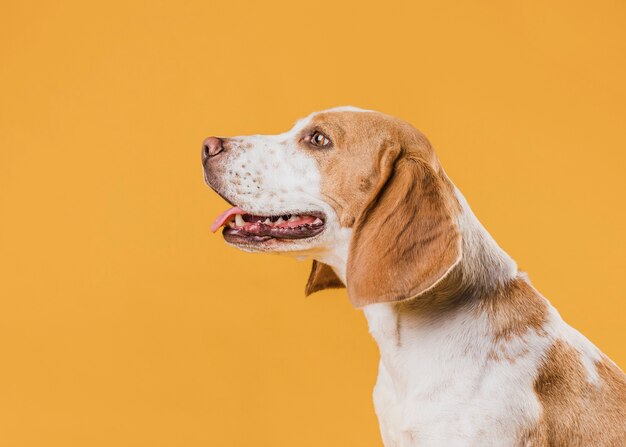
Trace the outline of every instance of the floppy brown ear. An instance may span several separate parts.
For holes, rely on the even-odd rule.
[[[305,288],[305,295],[308,296],[313,293],[329,288],[340,288],[345,287],[344,285],[329,265],[314,260],[312,266],[311,272]]]
[[[399,301],[417,297],[443,279],[459,261],[461,256],[460,235],[454,217],[456,202],[451,185],[440,168],[437,172],[432,165],[413,154],[401,152],[382,169],[383,176],[372,198],[356,222],[350,248],[347,269],[347,288],[350,299],[354,306],[359,307],[374,303]]]

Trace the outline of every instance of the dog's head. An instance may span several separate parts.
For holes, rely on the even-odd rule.
[[[319,260],[341,258],[337,251],[346,251],[345,267],[334,265],[335,269],[315,260],[306,290],[307,294],[330,287],[346,285],[352,302],[357,306],[378,302],[390,302],[414,297],[433,287],[459,262],[461,255],[460,236],[457,225],[459,206],[453,187],[443,171],[427,139],[409,124],[384,114],[352,108],[339,108],[316,113],[300,121],[288,132],[273,136],[262,135],[228,138],[208,137],[203,144],[202,157],[205,179],[209,186],[233,206],[219,216],[213,225],[213,230],[224,226],[223,235],[227,242],[247,251],[286,252]]]

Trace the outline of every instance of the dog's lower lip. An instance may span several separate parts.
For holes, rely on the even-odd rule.
[[[237,234],[228,231],[228,228],[224,228],[223,233],[224,239],[231,242],[235,242],[242,241],[248,243],[260,243],[277,239],[270,236],[258,236],[242,234]]]

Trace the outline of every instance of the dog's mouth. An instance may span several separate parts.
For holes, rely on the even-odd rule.
[[[220,214],[211,227],[211,231],[216,232],[219,228],[224,227],[223,234],[225,239],[234,242],[240,241],[249,242],[264,242],[272,239],[285,240],[305,239],[318,235],[323,231],[325,223],[325,216],[319,212],[309,212],[274,215],[260,215],[248,213],[238,207],[234,207]]]

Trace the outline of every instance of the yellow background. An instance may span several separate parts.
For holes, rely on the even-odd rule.
[[[412,122],[431,138],[450,177],[465,193],[479,218],[565,317],[622,366],[626,365],[624,284],[626,160],[626,3],[619,1],[462,1],[402,2],[280,1],[257,2],[207,1],[19,1],[3,3],[0,24],[0,436],[1,446],[381,446],[371,400],[378,355],[360,312],[351,308],[344,291],[325,292],[305,300],[302,293],[310,264],[275,256],[248,255],[229,247],[208,229],[212,219],[227,206],[202,183],[199,147],[204,136],[282,132],[310,111],[346,104],[381,110]]]

